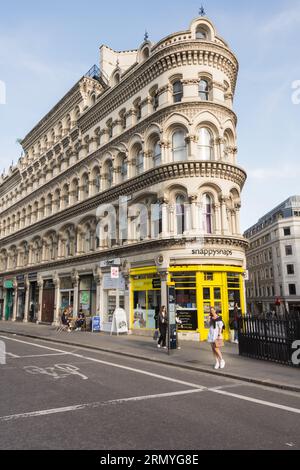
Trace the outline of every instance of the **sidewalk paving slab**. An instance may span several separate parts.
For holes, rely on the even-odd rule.
[[[106,333],[74,332],[70,333],[66,332],[57,333],[55,326],[0,321],[0,334],[11,334],[41,340],[91,349],[167,365],[216,375],[265,386],[296,392],[300,392],[300,369],[264,361],[260,361],[239,356],[238,345],[227,342],[224,349],[224,358],[226,362],[226,369],[217,371],[213,370],[214,361],[209,344],[204,343],[181,341],[181,350],[175,351],[168,355],[167,351],[157,349],[156,343],[152,338],[132,335],[111,336]]]

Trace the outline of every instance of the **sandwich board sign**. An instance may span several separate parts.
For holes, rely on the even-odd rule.
[[[92,332],[100,332],[101,330],[100,317],[98,316],[92,318]]]
[[[113,315],[113,319],[111,329],[111,334],[116,333],[117,335],[126,333],[127,335],[129,331],[128,327],[126,311],[124,309],[120,308],[116,308]]]

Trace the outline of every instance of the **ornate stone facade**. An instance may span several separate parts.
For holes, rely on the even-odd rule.
[[[89,304],[88,313],[101,315],[105,323],[109,324],[112,305],[124,305],[133,329],[135,301],[130,280],[134,270],[160,266],[157,260],[162,257],[167,269],[176,266],[235,266],[240,276],[245,268],[245,248],[247,244],[240,231],[239,217],[242,190],[246,179],[246,172],[237,165],[236,127],[237,119],[232,108],[239,64],[226,43],[217,36],[214,25],[205,17],[194,19],[188,31],[173,34],[156,44],[146,40],[137,51],[115,52],[105,46],[101,48],[101,74],[82,78],[70,91],[23,140],[24,156],[8,175],[0,180],[0,283],[3,301],[2,316],[6,318],[58,322],[61,309],[71,303],[75,312]],[[109,259],[117,262],[127,281],[117,288],[109,283]],[[113,229],[108,214],[108,205],[114,208],[118,221]],[[120,212],[126,197],[126,223],[120,219]],[[115,302],[111,300],[113,290],[117,290]],[[161,300],[165,298],[162,285]]]

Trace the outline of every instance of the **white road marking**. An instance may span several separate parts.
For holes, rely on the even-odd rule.
[[[129,371],[166,381],[183,385],[194,388],[200,391],[210,391],[213,393],[221,394],[224,396],[228,396],[234,398],[277,409],[298,414],[300,414],[300,409],[290,407],[256,399],[242,395],[235,394],[216,389],[217,388],[209,389],[200,385],[187,382],[176,379],[165,377],[164,376],[121,365],[78,354],[72,353],[70,352],[69,354],[75,357],[87,360],[107,366]],[[46,349],[62,353],[66,351],[37,344],[24,341],[3,336],[0,337],[4,339],[21,343],[34,346],[40,348]]]
[[[25,366],[24,369],[27,372],[33,375],[47,375],[54,379],[54,380],[58,380],[66,378],[71,375],[75,375],[80,377],[84,380],[88,380],[88,377],[80,373],[80,369],[74,365],[64,364],[57,364],[53,367],[49,367],[43,368],[35,366]]]
[[[177,396],[181,396],[191,394],[199,393],[205,391],[200,389],[196,390],[191,390],[161,394],[152,395],[119,399],[103,402],[99,402],[83,404],[66,407],[44,410],[32,412],[11,415],[0,417],[0,422],[14,421],[20,419],[37,417],[50,415],[55,414],[71,412],[82,410],[90,408],[98,408],[104,406],[112,405],[116,405],[129,402],[133,402],[146,400],[167,398]]]
[[[242,395],[232,393],[220,390],[212,390],[212,392],[226,396],[227,396],[254,403],[257,404],[269,407],[275,408],[286,411],[298,414],[300,414],[300,409],[290,407],[273,403],[271,402],[261,400],[249,397]]]
[[[70,354],[73,354],[68,352],[67,352],[65,353],[53,353],[49,354],[35,355],[29,355],[21,356],[11,355],[15,358],[21,359],[32,358],[40,358],[47,357],[58,356],[62,356]]]
[[[20,358],[20,356],[16,355],[15,354],[6,352],[6,355],[13,358]]]
[[[138,369],[114,363],[93,358],[72,352],[68,353],[74,357],[83,359],[98,363],[103,365],[133,372],[140,374],[145,375],[162,380],[187,386],[188,387],[192,387],[198,389],[203,389],[206,388],[200,385],[167,377]],[[27,342],[7,337],[6,340],[9,340],[46,349],[62,353],[64,351],[46,346],[38,345],[34,343]]]

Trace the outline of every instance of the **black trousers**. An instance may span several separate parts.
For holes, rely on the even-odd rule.
[[[167,325],[163,324],[159,325],[160,337],[157,343],[163,347],[167,346],[166,345],[167,331]]]

